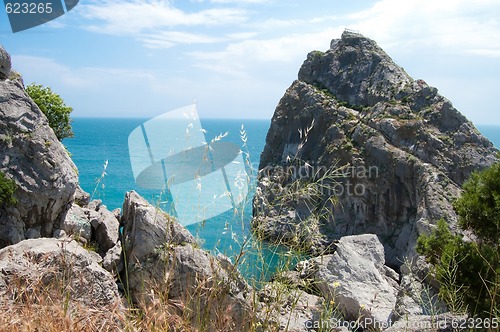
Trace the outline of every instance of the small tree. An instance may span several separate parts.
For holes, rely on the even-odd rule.
[[[15,197],[16,185],[15,181],[10,179],[5,176],[3,172],[0,172],[0,207],[5,205],[9,206],[13,205],[17,203],[17,199]]]
[[[428,261],[433,265],[435,277],[440,284],[439,294],[452,310],[466,309],[471,316],[500,319],[500,253],[499,249],[500,235],[499,229],[500,213],[500,164],[496,164],[481,172],[475,172],[463,187],[463,194],[454,204],[461,228],[472,232],[478,238],[473,242],[464,240],[462,236],[451,233],[444,219],[440,220],[435,231],[429,236],[419,236],[417,248],[418,252],[426,256]]]
[[[73,131],[72,133],[70,114],[73,110],[72,108],[66,105],[61,97],[50,89],[50,87],[43,87],[42,85],[32,83],[26,87],[26,91],[32,99],[46,116],[50,126],[53,130],[57,138],[61,141],[65,138],[73,137]]]

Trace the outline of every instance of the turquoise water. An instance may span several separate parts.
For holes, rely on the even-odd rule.
[[[152,203],[157,204],[160,193],[153,190],[145,190],[136,186],[133,175],[128,154],[128,134],[147,119],[100,119],[78,118],[73,121],[74,138],[65,140],[64,143],[72,155],[73,159],[79,170],[80,184],[85,191],[93,194],[93,199],[101,199],[109,209],[121,208],[126,191],[135,190]],[[235,216],[231,211],[207,220],[203,223],[191,225],[187,227],[194,235],[198,237],[204,248],[213,252],[226,254],[235,260],[240,252],[244,238],[249,236],[251,213],[251,198],[253,194],[251,191],[242,216]],[[248,149],[253,167],[257,169],[260,156],[265,144],[265,138],[271,121],[264,120],[211,120],[202,120],[202,127],[207,130],[206,138],[210,139],[222,133],[228,132],[227,140],[239,145],[242,143],[239,132],[243,123],[248,135]],[[300,258],[296,257],[290,262],[288,257],[282,258],[284,249],[262,244],[263,250],[259,251],[249,248],[257,242],[252,241],[242,249],[246,252],[240,265],[240,270],[246,277],[260,279],[263,270],[264,279],[271,275],[278,266],[294,262]],[[500,126],[478,126],[478,129],[498,147],[500,147]],[[105,175],[97,185],[96,181],[102,176],[103,166],[107,159],[108,163]]]
[[[134,180],[128,153],[128,134],[147,119],[102,119],[76,118],[73,123],[74,138],[65,140],[64,143],[72,155],[72,159],[78,167],[81,187],[86,191],[93,194],[93,199],[101,199],[109,209],[121,208],[127,191],[135,190],[153,204],[157,204],[158,200],[165,201],[165,197],[160,197],[160,193],[156,190],[146,190],[137,186]],[[217,253],[223,253],[235,260],[240,252],[244,239],[248,236],[251,240],[242,248],[246,253],[240,261],[240,270],[248,278],[260,279],[262,275],[267,279],[277,267],[289,263],[289,257],[281,258],[284,249],[262,244],[264,250],[260,251],[251,248],[258,243],[249,236],[251,213],[251,198],[254,192],[250,192],[249,199],[242,214],[236,216],[230,211],[201,223],[187,226],[190,231],[198,238],[204,249]],[[240,130],[243,123],[248,136],[247,146],[253,168],[257,169],[260,156],[265,144],[265,138],[271,121],[264,120],[220,120],[210,119],[202,121],[202,126],[207,131],[206,136],[208,140],[222,133],[229,132],[225,140],[241,145]],[[108,161],[106,175],[101,177],[106,159]]]

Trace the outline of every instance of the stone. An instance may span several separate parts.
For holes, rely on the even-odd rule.
[[[4,80],[8,78],[9,78],[12,64],[11,63],[11,58],[9,53],[0,45],[0,80]]]
[[[124,253],[126,273],[127,288],[133,301],[148,306],[167,306],[166,300],[182,303],[179,307],[179,315],[196,325],[204,321],[216,330],[248,330],[254,318],[248,286],[227,258],[223,257],[216,258],[198,247],[194,237],[172,217],[150,204],[135,192],[127,192],[123,208],[122,221],[124,225],[123,233]]]
[[[314,283],[326,299],[333,299],[343,314],[345,319],[355,321],[360,318],[364,321],[368,321],[372,323],[371,327],[386,324],[393,320],[393,313],[396,304],[398,289],[391,277],[387,277],[383,247],[376,235],[370,234],[347,236],[340,239],[335,254],[325,255],[312,259],[318,267]]]
[[[122,302],[113,276],[99,265],[101,258],[97,255],[82,248],[74,241],[45,238],[25,240],[0,250],[0,285],[7,285],[0,288],[0,299],[6,303],[10,303],[15,300],[14,293],[20,294],[24,292],[39,291],[53,287],[69,290],[68,299],[72,307],[82,304],[98,309],[103,307],[110,308],[115,306],[122,307]],[[32,289],[24,289],[18,285],[21,284],[26,286],[31,285]],[[17,285],[14,289],[9,285]]]
[[[55,229],[60,229],[60,225],[73,201],[78,182],[77,169],[64,147],[56,137],[45,116],[27,94],[25,90],[21,78],[10,80],[0,80],[0,171],[15,181],[17,188],[15,194],[18,203],[10,207],[0,206],[0,248],[19,242],[28,237],[51,237]]]
[[[123,263],[122,250],[122,246],[120,241],[118,241],[115,246],[109,249],[104,256],[102,265],[104,269],[115,274],[116,275],[120,275],[124,268]]]
[[[137,261],[141,262],[156,248],[167,243],[176,245],[187,244],[196,244],[195,238],[172,217],[167,214],[159,208],[154,207],[134,191],[129,191],[126,195],[123,207],[123,212],[122,219],[124,223],[124,240],[128,263]]]
[[[120,225],[119,220],[114,212],[110,211],[104,206],[99,206],[98,211],[90,211],[89,215],[90,223],[92,227],[93,238],[99,245],[99,249],[100,253],[104,255],[112,248],[116,246],[119,241],[119,227]]]
[[[81,237],[87,241],[85,242],[90,242],[92,235],[92,227],[85,209],[73,203],[68,211],[64,220],[60,225],[61,229],[68,235],[73,235],[79,237]]]
[[[290,288],[288,284],[282,284],[281,281],[275,281],[266,284],[257,294],[260,302],[262,303],[259,312],[259,316],[266,325],[266,330],[275,331],[275,330],[292,332],[311,331],[315,323],[319,320],[323,306],[324,299],[318,296],[306,293],[302,290],[295,288]]]

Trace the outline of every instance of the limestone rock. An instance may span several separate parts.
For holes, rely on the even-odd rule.
[[[115,213],[110,211],[104,206],[100,200],[94,200],[83,206],[78,205],[75,203],[72,204],[60,226],[62,231],[68,236],[73,236],[86,243],[93,242],[98,246],[98,251],[101,256],[105,257],[108,251],[115,248],[115,253],[110,253],[111,257],[116,257],[116,246],[119,241],[119,221]],[[81,200],[80,203],[86,202]]]
[[[372,327],[388,323],[392,320],[398,292],[397,285],[392,278],[386,276],[386,271],[383,247],[376,236],[371,234],[342,237],[334,254],[321,256],[313,259],[318,267],[315,277],[315,284],[326,299],[334,299],[347,320],[355,320],[361,317],[363,321],[369,321],[373,323]]]
[[[9,54],[0,44],[0,80],[8,79],[11,71],[11,58]]]
[[[84,304],[94,308],[118,306],[122,305],[117,286],[112,275],[99,266],[100,256],[82,248],[74,241],[51,239],[44,239],[25,240],[0,250],[0,286],[0,299],[7,302],[15,299],[15,292],[19,296],[22,292],[39,291],[53,287],[59,287],[68,291],[71,305]],[[15,290],[12,285],[24,284],[26,289],[16,286]]]
[[[152,306],[167,306],[166,300],[181,303],[178,314],[190,321],[196,326],[201,322],[210,322],[208,330],[247,330],[253,316],[248,296],[248,287],[234,267],[226,259],[216,258],[205,251],[198,248],[194,237],[174,219],[162,211],[152,206],[134,191],[127,193],[123,208],[123,219],[124,227],[123,238],[126,261],[127,275],[128,285],[132,299],[136,302]],[[220,326],[220,317],[225,317],[224,326]]]
[[[460,187],[473,171],[489,166],[496,161],[496,149],[450,102],[422,80],[414,80],[400,67],[373,41],[359,34],[346,31],[340,40],[333,41],[329,50],[325,52],[316,51],[309,53],[299,72],[298,79],[287,90],[275,110],[260,161],[258,185],[254,199],[254,216],[252,227],[260,237],[304,249],[316,255],[334,251],[334,241],[346,235],[373,233],[378,235],[384,246],[387,263],[396,269],[407,258],[416,259],[415,244],[420,234],[429,232],[440,218],[445,217],[452,229],[456,227],[456,215],[451,204],[460,193]]]
[[[70,158],[63,145],[58,140],[49,126],[47,119],[26,93],[21,79],[13,80],[0,80],[0,171],[17,183],[17,189],[15,193],[18,203],[12,207],[0,207],[0,248],[16,243],[28,237],[51,237],[55,229],[60,229],[59,225],[72,203],[78,180],[76,167]]]
[[[147,255],[157,247],[167,243],[176,245],[187,244],[195,244],[196,240],[191,234],[174,219],[160,209],[154,207],[134,191],[126,193],[125,201],[123,205],[124,237],[126,254],[128,262],[144,261]]]

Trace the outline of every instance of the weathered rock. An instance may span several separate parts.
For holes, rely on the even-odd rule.
[[[265,324],[266,330],[275,331],[273,330],[294,332],[305,331],[309,331],[320,318],[323,305],[324,299],[315,295],[309,294],[297,288],[290,288],[288,284],[283,284],[280,282],[272,282],[266,284],[258,293],[258,297],[261,304],[259,311],[259,316]]]
[[[90,242],[92,235],[92,226],[90,222],[88,213],[88,209],[83,208],[73,203],[68,211],[66,216],[60,226],[66,235],[79,237],[83,238],[86,242]]]
[[[11,58],[9,54],[0,44],[0,80],[8,79],[11,71]]]
[[[15,193],[18,203],[13,207],[0,207],[0,248],[10,244],[16,243],[28,237],[51,237],[55,229],[60,229],[59,224],[72,203],[78,180],[76,167],[71,160],[63,145],[59,142],[49,126],[46,118],[36,105],[25,92],[21,78],[13,80],[0,80],[0,171],[16,182],[17,188]]]
[[[127,261],[131,263],[136,261],[143,262],[148,255],[157,247],[167,244],[179,245],[186,244],[196,244],[195,238],[172,217],[160,209],[154,207],[134,191],[126,193],[125,201],[123,205],[124,238],[125,248],[127,255]]]
[[[335,40],[327,52],[311,51],[300,70],[299,77],[286,92],[276,108],[266,140],[266,145],[261,156],[258,187],[255,194],[253,229],[263,238],[296,246],[308,250],[316,255],[333,250],[333,241],[345,235],[372,233],[379,235],[385,250],[386,260],[391,267],[399,267],[406,258],[416,258],[415,246],[418,235],[429,232],[442,216],[455,228],[456,216],[451,204],[459,194],[461,185],[473,171],[489,166],[496,160],[496,150],[490,142],[435,89],[421,80],[414,80],[400,67],[373,41],[358,34],[346,31],[340,40]]]
[[[351,320],[356,320],[361,317],[363,321],[372,321],[372,327],[389,323],[393,318],[393,313],[396,303],[396,298],[398,291],[398,285],[391,277],[387,277],[383,247],[376,236],[371,234],[348,236],[340,239],[335,254],[322,256],[312,259],[319,266],[315,276],[315,284],[326,299],[333,299],[337,303],[345,318]]]
[[[123,220],[124,226],[123,239],[127,273],[127,287],[133,300],[151,306],[167,306],[166,300],[182,303],[178,314],[196,326],[202,322],[208,330],[247,330],[253,320],[253,310],[247,297],[248,287],[237,271],[227,259],[217,258],[198,248],[194,237],[173,218],[157,208],[152,206],[134,191],[127,193],[123,208]]]
[[[21,294],[53,289],[60,295],[67,291],[70,304],[82,303],[95,308],[104,307],[121,306],[122,304],[114,277],[100,266],[101,257],[95,253],[85,250],[74,241],[42,238],[44,239],[35,239],[25,240],[0,250],[0,286],[0,301],[12,302],[23,298]]]
[[[113,261],[118,253],[116,247],[119,240],[119,221],[115,212],[111,212],[104,206],[100,200],[94,200],[85,205],[81,206],[74,203],[72,204],[60,226],[67,236],[72,236],[86,243],[91,242],[97,245],[99,254],[104,258],[108,251],[114,248],[114,252],[107,258]],[[86,200],[79,200],[80,203],[84,203]]]

